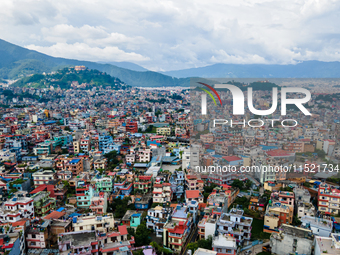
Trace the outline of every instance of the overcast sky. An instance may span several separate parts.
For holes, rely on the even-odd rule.
[[[340,57],[340,0],[224,0],[219,1],[207,0],[184,0],[176,1],[158,0],[40,0],[0,0],[0,38],[10,42],[54,56],[94,61],[130,61],[141,65],[151,70],[173,70],[210,65],[216,63],[265,63],[286,64],[306,60],[339,61]]]

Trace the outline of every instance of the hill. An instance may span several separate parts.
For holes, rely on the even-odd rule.
[[[91,69],[80,70],[78,71],[73,68],[65,68],[50,74],[42,75],[44,74],[35,74],[31,76],[25,77],[19,80],[13,84],[13,86],[26,87],[44,88],[48,88],[52,86],[56,88],[59,87],[62,89],[69,89],[73,87],[88,89],[91,89],[92,87],[101,86],[105,87],[109,86],[113,89],[123,89],[126,87],[119,79],[97,70]]]
[[[195,68],[173,71],[163,72],[163,74],[179,78],[186,77],[218,78],[340,78],[340,62],[304,61],[306,62],[299,63],[295,65],[292,64],[288,65],[277,65],[255,64],[216,64],[204,67]]]
[[[90,69],[95,69],[108,74],[119,79],[129,85],[134,86],[146,87],[165,86],[189,86],[189,79],[178,79],[160,73],[149,71],[142,72],[134,71],[108,64],[102,64],[88,61],[84,61],[53,57],[9,43],[0,39],[0,79],[15,79],[26,75],[35,74],[47,73],[61,69],[65,67],[70,67],[78,65],[83,65]]]

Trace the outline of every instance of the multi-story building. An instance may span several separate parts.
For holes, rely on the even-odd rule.
[[[318,197],[318,210],[321,212],[332,214],[336,214],[340,213],[340,190],[333,188],[328,184],[324,183],[319,184]]]
[[[91,138],[89,137],[85,137],[81,139],[80,140],[79,146],[80,152],[82,151],[88,153],[91,149]]]
[[[46,249],[47,247],[47,240],[49,237],[49,222],[47,221],[43,222],[39,222],[33,221],[31,225],[27,228],[26,232],[27,234],[26,240],[28,249]]]
[[[171,218],[169,218],[163,227],[163,245],[170,248],[176,252],[181,252],[186,241],[189,236],[192,226],[192,217],[190,217],[187,207],[183,206],[177,205],[176,209],[173,212]]]
[[[105,236],[101,235],[100,240],[100,246],[101,244],[100,253],[103,255],[119,254],[122,255],[132,255],[131,248],[132,248],[134,243],[135,243],[133,235],[129,241],[128,238],[128,232],[126,226],[118,226],[118,232],[107,233]],[[153,255],[155,254],[150,254]]]
[[[171,188],[174,195],[177,199],[179,199],[183,196],[184,192],[184,183],[185,185],[184,172],[182,171],[175,171],[171,176],[169,180],[170,185],[171,183]]]
[[[94,184],[95,186],[95,190],[98,192],[106,192],[111,193],[113,188],[113,181],[111,177],[110,176],[100,177],[96,176],[91,180],[91,184]]]
[[[265,215],[264,220],[264,232],[278,232],[278,228],[283,224],[291,224],[293,219],[293,208],[285,204],[278,202],[272,204],[271,201],[267,206]]]
[[[172,212],[172,208],[158,206],[156,207],[148,210],[148,213],[146,217],[147,222],[146,223],[147,228],[152,229],[153,229],[156,234],[157,237],[162,237],[163,235],[163,227],[166,222],[171,214]]]
[[[290,142],[283,145],[283,150],[292,151],[296,152],[297,153],[301,153],[305,152],[305,148],[304,147],[305,143],[303,142]]]
[[[139,132],[138,131],[138,126],[137,122],[130,122],[126,123],[126,132],[135,133]]]
[[[235,238],[233,237],[232,236],[219,234],[219,235],[213,238],[212,243],[212,250],[217,252],[218,255],[236,255],[237,251],[237,243]]]
[[[33,218],[35,214],[34,215],[34,210],[33,199],[28,197],[15,197],[10,200],[5,202],[3,207],[1,208],[0,209],[0,221],[3,222],[15,222],[19,221],[23,218]]]
[[[153,195],[153,203],[164,203],[171,202],[172,198],[172,194],[171,185],[170,183],[156,183],[154,184]]]
[[[75,158],[65,163],[65,170],[68,171],[72,172],[72,175],[75,176],[79,175],[80,173],[84,171],[83,159],[81,158]]]
[[[77,141],[73,141],[73,150],[75,154],[78,154],[80,151],[80,141],[79,140]]]
[[[338,233],[331,233],[330,237],[315,237],[314,244],[314,254],[317,255],[322,255],[327,254],[332,255],[336,255],[340,254],[340,234]]]
[[[169,127],[160,127],[156,129],[157,136],[158,135],[170,136],[171,134],[171,128]]]
[[[204,198],[202,194],[199,190],[187,190],[185,191],[185,195],[186,203],[188,204],[192,201],[196,201],[198,203],[202,203],[204,202]]]
[[[57,176],[54,170],[44,170],[42,169],[32,174],[33,179],[35,187],[37,187],[41,185],[48,185],[50,181],[55,180]]]
[[[38,217],[42,217],[48,214],[52,211],[56,209],[56,198],[51,198],[50,196],[50,192],[48,191],[40,191],[31,196],[31,198],[35,201],[33,202],[34,206],[35,215]]]
[[[203,239],[208,239],[210,235],[210,237],[214,237],[216,232],[216,226],[217,221],[220,216],[221,215],[210,213],[209,211],[209,214],[204,216],[198,223],[198,236],[200,240]]]
[[[128,165],[130,164],[130,165],[134,163],[135,163],[136,159],[136,155],[134,153],[130,153],[130,154],[125,155],[125,160]]]
[[[86,230],[82,231],[79,231],[64,233],[58,235],[58,243],[59,251],[61,255],[74,254],[85,254],[98,255],[99,253],[98,236],[96,231],[94,230]]]
[[[309,230],[288,225],[284,224],[280,227],[279,233],[272,233],[270,239],[270,244],[273,254],[283,255],[290,254],[312,254],[312,249],[314,238],[313,233]]]
[[[195,145],[193,146],[184,148],[182,156],[182,169],[184,170],[190,167],[193,169],[197,166],[201,165],[200,164],[200,147]]]
[[[130,192],[131,194],[133,188],[133,184],[132,183],[128,183],[125,179],[124,181],[119,183],[117,182],[114,183],[114,192],[120,192],[122,196],[123,195],[130,195]]]
[[[185,175],[185,185],[186,183],[187,190],[198,190],[202,192],[203,192],[203,190],[204,182],[202,180],[198,179],[196,175],[192,174],[189,174]]]
[[[138,158],[139,162],[150,162],[151,158],[151,151],[150,149],[146,149],[144,150],[139,150],[138,153]]]
[[[106,158],[102,158],[100,159],[96,159],[93,164],[94,164],[94,170],[101,169],[106,169],[107,164],[107,160]]]
[[[244,211],[240,209],[233,208],[228,212],[230,213],[222,213],[220,218],[218,219],[217,224],[217,231],[222,234],[232,234],[234,238],[235,237],[237,242],[242,244],[244,240],[250,240],[251,234],[251,227],[253,219],[250,217],[243,217]]]
[[[0,236],[0,249],[5,253],[3,254],[14,255],[25,255],[26,248],[25,241],[26,220],[22,220],[22,221],[16,223],[15,226],[10,223],[4,224],[3,222],[2,227],[2,232]]]
[[[91,198],[92,198],[94,193],[94,189],[92,185],[85,185],[85,182],[83,181],[78,181],[76,189],[77,207],[80,208],[89,208],[91,204]]]
[[[214,135],[211,133],[207,133],[209,134],[204,134],[200,135],[200,139],[202,143],[207,143],[209,144],[214,142]]]
[[[91,201],[90,210],[96,215],[101,215],[106,213],[107,209],[107,193],[105,192],[99,192],[95,193],[91,199]]]
[[[73,220],[73,227],[74,231],[91,231],[93,230],[106,233],[111,232],[114,227],[114,219],[113,214],[108,214],[104,216],[94,216],[96,215],[90,216],[74,217]]]
[[[277,191],[279,192],[274,192],[271,194],[272,198],[273,201],[282,203],[283,204],[294,207],[294,203],[295,199],[294,192],[282,191]]]
[[[305,228],[310,229],[313,233],[315,235],[325,237],[329,237],[332,232],[333,228],[333,222],[330,220],[323,218],[319,218],[311,216],[304,216],[300,219],[302,223],[302,225],[301,226]]]
[[[255,211],[264,212],[266,208],[267,201],[266,197],[251,197],[248,209],[251,210]]]
[[[133,186],[134,184],[134,189],[136,192],[145,194],[151,191],[152,187],[152,176],[146,176],[140,175],[142,176],[136,176],[135,179]]]
[[[309,203],[311,200],[311,196],[308,190],[301,187],[295,187],[293,190],[295,196],[295,200],[296,202],[301,201],[305,203]]]
[[[312,203],[308,202],[306,202],[298,201],[296,204],[297,211],[297,215],[299,219],[300,219],[305,216],[312,216],[312,217],[316,215],[316,209]]]

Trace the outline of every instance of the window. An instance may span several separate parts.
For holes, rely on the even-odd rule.
[[[34,234],[32,234],[32,238],[36,238],[36,235]]]
[[[83,230],[83,226],[81,226],[80,225],[79,230]]]

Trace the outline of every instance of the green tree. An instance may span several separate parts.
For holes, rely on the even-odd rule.
[[[248,179],[245,184],[246,188],[249,189],[252,185],[253,184],[252,181],[251,181]]]
[[[135,244],[138,248],[138,246],[148,245],[149,243],[149,238],[150,230],[146,227],[146,223],[144,222],[142,222],[137,228],[135,234]]]
[[[243,187],[244,182],[243,184],[243,182],[237,179],[235,179],[232,184],[231,186],[235,188],[237,188],[242,189]]]
[[[188,251],[189,250],[193,250],[192,251],[193,254],[195,250],[199,248],[203,248],[205,249],[212,250],[212,236],[208,236],[208,238],[206,239],[202,239],[197,241],[193,243],[189,243],[187,246]]]

